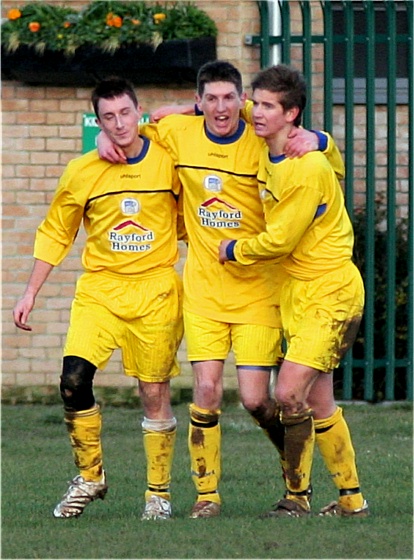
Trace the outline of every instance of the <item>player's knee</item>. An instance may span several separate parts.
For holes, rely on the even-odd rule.
[[[292,426],[302,424],[306,422],[312,423],[313,412],[311,408],[307,408],[294,413],[282,409],[280,417],[281,423],[286,426]]]
[[[198,382],[194,389],[194,394],[195,402],[200,405],[210,408],[218,408],[220,405],[222,397],[222,391],[221,386],[215,383],[209,379],[204,379]]]
[[[275,423],[278,419],[279,414],[280,410],[276,402],[272,400],[268,400],[268,402],[260,404],[253,408],[247,408],[243,402],[245,408],[251,415],[258,425],[263,428],[267,428]]]
[[[276,400],[279,404],[282,411],[284,411],[288,414],[294,414],[302,410],[307,408],[307,403],[306,403],[303,395],[300,391],[296,391],[291,388],[287,387],[280,387],[276,387],[275,396]]]
[[[248,395],[242,395],[241,400],[242,404],[245,410],[251,414],[252,416],[257,417],[261,416],[266,413],[269,405],[269,398],[264,399],[260,396]]]
[[[95,401],[93,393],[93,378],[97,367],[88,361],[82,358],[74,356],[65,356],[63,362],[62,374],[60,378],[60,389],[61,397],[64,403],[65,409],[77,411],[86,410],[90,408],[94,405]]]

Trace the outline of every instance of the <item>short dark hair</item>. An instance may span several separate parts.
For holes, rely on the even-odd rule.
[[[206,83],[218,82],[221,81],[233,83],[235,86],[240,96],[243,92],[242,79],[241,75],[238,69],[229,62],[220,60],[216,60],[205,64],[199,69],[197,79],[197,92],[200,97],[203,95]]]
[[[133,84],[128,80],[115,76],[114,76],[103,79],[100,83],[97,84],[92,93],[91,98],[92,103],[96,117],[99,118],[99,99],[112,99],[126,94],[132,101],[135,107],[138,107],[138,99],[135,92]]]
[[[303,110],[305,109],[307,97],[306,90],[306,83],[302,74],[294,68],[283,64],[275,65],[259,72],[252,82],[253,93],[257,89],[261,89],[276,93],[282,93],[279,99],[279,101],[285,111],[298,106],[299,112],[294,122],[295,126],[300,126]]]

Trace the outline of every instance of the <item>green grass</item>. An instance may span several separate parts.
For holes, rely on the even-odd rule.
[[[304,519],[258,519],[281,495],[283,490],[278,463],[272,447],[241,408],[233,404],[224,406],[222,418],[223,448],[223,473],[221,487],[223,502],[222,516],[216,519],[192,520],[187,517],[196,495],[190,478],[187,445],[187,405],[181,404],[174,407],[179,424],[172,485],[174,520],[160,523],[140,522],[145,484],[145,466],[140,425],[142,409],[103,407],[104,424],[103,445],[110,489],[105,500],[91,504],[80,519],[54,520],[51,510],[66,489],[66,482],[76,475],[60,406],[2,406],[2,558],[286,558],[413,558],[412,522],[413,518],[412,407],[406,404],[388,406],[350,405],[344,407],[353,437],[363,489],[373,514],[367,519],[308,518]],[[314,505],[315,511],[336,497],[336,492],[317,452],[313,469]]]

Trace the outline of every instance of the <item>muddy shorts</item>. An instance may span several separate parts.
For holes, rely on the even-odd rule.
[[[284,285],[281,297],[281,311],[284,333],[287,343],[287,351],[284,359],[317,369],[324,372],[329,372],[338,365],[346,352],[352,345],[356,337],[363,313],[364,299],[364,290],[362,278],[356,266],[351,262],[342,268],[331,272],[311,281],[299,280],[291,277]]]

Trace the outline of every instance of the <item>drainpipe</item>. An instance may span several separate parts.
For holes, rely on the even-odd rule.
[[[281,50],[280,39],[282,32],[281,3],[285,0],[263,0],[257,1],[260,17],[260,36],[246,35],[244,41],[246,45],[252,46],[259,45],[260,49],[260,63],[262,68],[277,64],[281,62]]]

